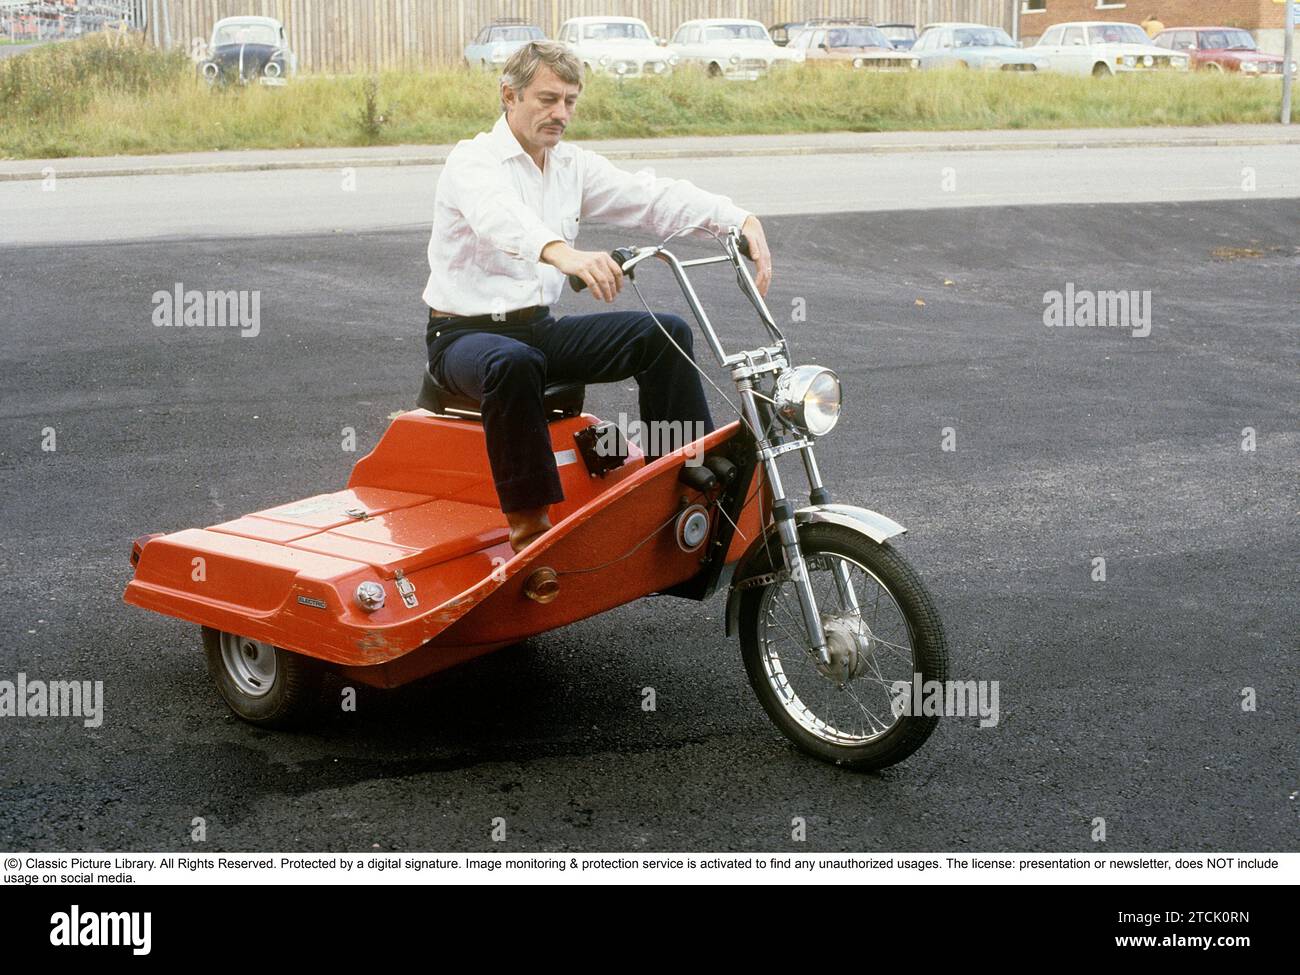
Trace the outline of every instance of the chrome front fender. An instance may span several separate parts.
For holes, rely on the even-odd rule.
[[[861,531],[877,543],[881,543],[894,536],[906,532],[906,528],[888,517],[871,510],[851,505],[830,503],[805,507],[797,510],[795,514],[796,523],[800,525],[814,523],[829,523],[841,525]]]
[[[904,526],[875,511],[852,505],[830,503],[799,508],[795,513],[796,525],[823,523],[838,524],[862,533],[878,544],[888,539],[906,532]],[[755,541],[736,564],[728,594],[725,616],[725,634],[730,637],[737,629],[740,595],[736,583],[746,577],[749,564],[762,553],[769,542],[775,540],[775,526],[771,526],[766,533]],[[780,550],[779,541],[775,541],[776,550]]]

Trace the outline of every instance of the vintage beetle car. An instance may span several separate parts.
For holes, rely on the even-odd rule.
[[[772,69],[803,61],[803,52],[776,46],[761,23],[757,21],[734,19],[702,19],[684,22],[674,34],[670,48],[680,59],[681,65],[704,69],[710,77],[720,77],[732,80],[756,80]]]
[[[1253,36],[1245,29],[1224,27],[1180,27],[1164,30],[1154,37],[1152,43],[1157,46],[1188,55],[1192,58],[1192,67],[1197,70],[1238,72],[1249,77],[1282,76],[1284,59],[1280,56],[1260,51]]]
[[[289,48],[283,25],[274,18],[258,16],[238,16],[221,19],[214,26],[206,57],[199,65],[201,76],[211,84],[244,84],[257,83],[269,86],[281,86],[296,73],[296,58]]]
[[[1139,25],[1119,22],[1070,22],[1053,25],[1040,37],[1032,52],[1045,58],[1049,70],[1084,76],[1107,77],[1117,74],[1146,73],[1165,70],[1187,71],[1190,63],[1189,57],[1154,45]]]

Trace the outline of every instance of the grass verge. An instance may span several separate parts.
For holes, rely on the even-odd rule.
[[[99,35],[49,46],[0,62],[0,154],[10,159],[235,149],[450,143],[490,127],[498,111],[495,77],[460,70],[384,73],[372,78],[301,76],[284,88],[208,89],[184,54],[159,52],[130,39]],[[578,139],[685,135],[761,134],[836,131],[1035,129],[1268,122],[1276,119],[1281,90],[1269,80],[1206,73],[1113,78],[1103,81],[1052,74],[941,71],[904,74],[874,74],[842,68],[794,68],[754,83],[713,82],[692,71],[622,84],[605,77],[589,78],[568,136]]]

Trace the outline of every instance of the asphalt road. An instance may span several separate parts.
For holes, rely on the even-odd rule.
[[[1237,201],[980,208],[776,216],[767,221],[779,268],[770,301],[779,316],[805,298],[810,320],[789,329],[801,358],[834,365],[846,383],[846,418],[821,447],[822,467],[839,500],[875,507],[912,529],[899,545],[929,582],[947,623],[955,677],[1000,681],[1000,723],[947,718],[926,747],[902,765],[875,775],[848,774],[790,749],[755,702],[715,601],[644,600],[394,692],[362,692],[358,713],[329,715],[312,733],[263,733],[232,718],[207,681],[195,628],[122,604],[132,537],[215,521],[344,484],[352,462],[378,439],[391,412],[413,405],[420,360],[425,229],[1,246],[0,528],[0,677],[103,680],[105,723],[90,730],[74,719],[0,718],[0,848],[48,850],[685,850],[1283,850],[1296,848],[1296,370],[1300,220],[1294,198]],[[174,286],[262,290],[262,334],[152,327],[150,296]],[[1150,290],[1152,330],[1045,328],[1043,296],[1072,282],[1076,288]],[[722,274],[700,285],[733,339],[754,333],[740,297]],[[591,389],[588,408],[603,416],[634,410],[635,394],[624,384]],[[640,279],[656,307],[684,310],[665,271]],[[593,248],[627,242],[626,232],[594,227],[584,235]],[[358,430],[358,455],[339,449],[343,426]],[[206,843],[188,842],[194,817],[207,821]],[[488,841],[494,817],[507,820],[506,843]],[[806,843],[790,841],[794,817],[807,821]],[[1106,558],[1107,581],[1091,581],[1093,558]],[[640,709],[645,686],[656,688],[657,711]],[[956,451],[941,450],[942,428],[956,430]],[[590,298],[568,295],[564,309],[590,309]],[[1241,450],[1244,427],[1256,430],[1256,450]],[[1092,840],[1096,817],[1105,818],[1106,842]],[[50,426],[58,449],[40,449]]]
[[[1300,199],[1300,145],[1142,146],[1063,149],[933,149],[903,152],[823,152],[799,156],[619,159],[618,165],[629,170],[694,181],[766,216],[985,206],[1211,200]],[[342,232],[430,227],[438,166],[415,165],[63,179],[60,172],[88,161],[54,161],[42,166],[46,178],[0,181],[0,240],[12,243],[50,243],[228,235]],[[913,133],[972,145],[999,137],[999,133]],[[312,164],[317,151],[301,150],[259,157]],[[636,151],[645,140],[605,143],[611,148]],[[104,164],[125,167],[135,162],[128,156]],[[1106,130],[1106,138],[1127,137],[1127,130]],[[250,153],[226,153],[220,158],[237,161]],[[785,138],[770,138],[764,144],[785,146]],[[14,163],[11,167],[29,172],[31,163]],[[1143,133],[1157,139],[1163,130],[1148,129]],[[759,143],[735,142],[756,151]]]

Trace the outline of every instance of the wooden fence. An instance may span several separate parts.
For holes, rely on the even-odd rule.
[[[865,16],[877,23],[915,23],[960,20],[1010,27],[1012,0],[157,0],[167,6],[165,19],[173,44],[188,49],[196,39],[207,40],[216,21],[224,17],[250,14],[276,17],[283,22],[303,72],[351,73],[452,65],[462,62],[463,49],[481,27],[499,17],[523,17],[553,37],[567,18],[584,15],[623,15],[643,18],[656,36],[670,37],[681,22],[702,17],[736,17],[757,20],[767,25],[820,16]],[[142,0],[147,11],[155,0]]]

